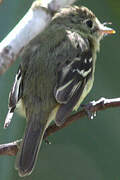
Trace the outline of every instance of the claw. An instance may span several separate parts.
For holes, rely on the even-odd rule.
[[[45,142],[48,146],[49,145],[52,143],[47,139],[45,137]]]
[[[96,112],[92,112],[91,110],[93,106],[93,103],[91,102],[86,105],[81,105],[81,108],[82,106],[85,111],[87,115],[89,120],[95,119],[93,118],[96,117]]]

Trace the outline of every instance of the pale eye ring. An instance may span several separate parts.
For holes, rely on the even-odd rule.
[[[90,28],[94,27],[93,26],[93,24],[92,20],[88,19],[90,20],[86,20],[86,25]]]

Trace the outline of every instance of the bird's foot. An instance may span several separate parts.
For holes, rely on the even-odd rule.
[[[93,118],[96,117],[96,112],[93,112],[93,102],[91,102],[85,105],[84,104],[80,106],[85,110],[85,111],[89,120],[95,119]]]
[[[52,143],[47,139],[45,137],[44,142],[45,140],[45,144],[50,145]]]

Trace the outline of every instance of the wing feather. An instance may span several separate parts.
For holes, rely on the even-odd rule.
[[[9,109],[5,120],[4,127],[4,128],[8,127],[10,123],[14,113],[15,107],[16,109],[16,104],[17,104],[22,95],[22,75],[21,66],[20,66],[17,73],[15,77],[15,80],[13,86],[9,95],[9,100],[8,107]]]
[[[82,95],[83,92],[88,80],[92,73],[92,69],[93,64],[92,57],[92,52],[89,50],[87,50],[83,52],[82,53],[79,57],[76,57],[73,61],[68,64],[65,63],[60,70],[60,67],[59,69],[58,76],[58,80],[55,87],[54,92],[55,97],[57,102],[59,102],[61,105],[56,115],[56,117],[55,121],[57,125],[59,125],[63,124],[66,118],[73,109],[74,107],[77,103]]]

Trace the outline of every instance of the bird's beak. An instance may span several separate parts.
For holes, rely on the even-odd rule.
[[[104,24],[101,24],[101,25],[99,30],[101,34],[102,33],[104,35],[111,34],[115,34],[116,32],[114,29],[104,26]]]

